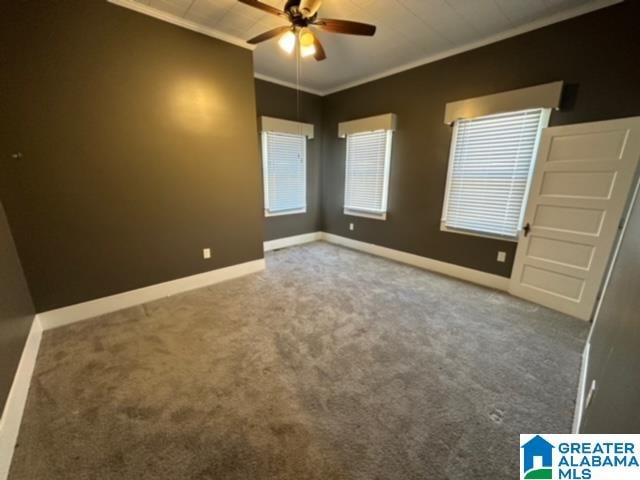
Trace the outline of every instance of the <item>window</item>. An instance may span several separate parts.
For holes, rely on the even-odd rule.
[[[541,130],[548,125],[549,109],[530,109],[521,111],[497,114],[456,121],[454,126],[442,220],[442,230],[515,240],[520,229]]]
[[[270,132],[264,131],[262,135],[265,216],[271,216],[306,212],[306,139],[304,135]]]
[[[362,216],[386,220],[392,134],[390,129],[371,132],[347,134],[345,185],[345,199],[344,210],[345,214]]]

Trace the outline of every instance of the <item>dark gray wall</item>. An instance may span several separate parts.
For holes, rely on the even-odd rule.
[[[262,80],[256,79],[256,98],[257,112],[259,116],[268,116],[314,124],[314,132],[315,138],[307,142],[307,213],[299,214],[269,217],[265,219],[265,239],[268,240],[318,231],[321,227],[321,207],[320,190],[321,168],[322,126],[322,97],[304,92],[299,93],[295,90]]]
[[[567,82],[562,111],[552,113],[551,124],[556,125],[601,120],[640,114],[640,64],[638,60],[638,19],[640,15],[640,1],[627,1],[618,5],[417,68],[325,97],[324,101],[323,202],[325,231],[504,276],[510,276],[516,244],[439,231],[452,129],[443,123],[444,111],[447,102],[559,80]],[[391,170],[388,221],[378,221],[343,215],[345,141],[337,138],[337,122],[389,112],[398,114],[398,130],[395,134]],[[506,263],[496,263],[497,250],[505,250],[509,256]],[[349,222],[355,223],[355,232],[348,231]]]
[[[602,300],[602,304],[591,335],[591,347],[587,373],[587,390],[595,378],[597,387],[591,403],[585,412],[580,433],[640,433],[640,411],[638,407],[640,399],[640,383],[637,376],[640,371],[640,298],[639,292],[640,278],[640,196],[638,196],[633,207],[627,227],[611,274],[610,281]]]
[[[2,413],[22,352],[34,315],[34,309],[21,266],[7,221],[2,203],[0,203],[0,418]]]
[[[263,257],[263,229],[260,164],[258,150],[252,52],[125,9],[101,0],[67,0],[42,2],[2,2],[0,9],[0,55],[3,70],[0,79],[0,191],[37,310],[43,311]],[[201,249],[211,247],[214,259],[204,261]],[[25,155],[19,162],[9,158],[17,150]]]
[[[251,52],[135,13],[100,0],[58,2],[3,2],[0,8],[0,57],[4,68],[0,81],[0,191],[38,311],[46,310],[261,257],[261,241],[320,229],[508,277],[516,244],[439,231],[451,130],[442,123],[445,102],[562,79],[568,83],[562,111],[553,113],[552,124],[564,124],[640,114],[640,66],[634,59],[637,40],[635,19],[640,15],[639,1],[622,4],[326,97],[301,94],[299,118],[294,90],[253,79]],[[399,127],[395,137],[390,192],[390,216],[386,222],[343,216],[344,141],[337,139],[337,122],[385,112],[398,113]],[[317,125],[317,139],[310,142],[308,214],[263,219],[261,174],[256,119],[258,114],[310,121]],[[509,252],[507,264],[495,262],[497,249]],[[211,247],[215,258],[205,262],[200,254],[203,247]],[[25,154],[18,162],[9,156],[18,150]],[[348,230],[348,222],[356,223],[355,233]]]

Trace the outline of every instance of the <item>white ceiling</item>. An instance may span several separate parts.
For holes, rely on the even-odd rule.
[[[361,37],[320,32],[319,36],[324,44],[328,59],[320,63],[310,58],[301,61],[300,87],[314,93],[325,94],[502,39],[616,3],[623,0],[324,0],[320,12],[321,17],[345,19],[375,24],[378,28],[375,37]],[[247,47],[246,40],[269,29],[286,24],[282,19],[232,0],[109,0],[115,3],[209,35]],[[254,51],[255,76],[287,84],[296,84],[296,61],[278,48],[276,39],[259,45]],[[285,0],[262,0],[268,4],[281,9]]]

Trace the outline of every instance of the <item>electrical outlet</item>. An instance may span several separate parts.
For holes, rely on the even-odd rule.
[[[502,251],[499,251],[497,257],[497,261],[503,263],[506,261],[506,252]]]
[[[350,223],[349,225],[349,229],[350,231],[354,231],[354,223]]]
[[[207,248],[203,249],[203,258],[206,259],[210,259],[211,257],[211,250],[210,248]]]

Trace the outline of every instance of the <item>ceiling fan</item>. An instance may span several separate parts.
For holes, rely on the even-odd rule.
[[[256,0],[238,0],[242,3],[283,18],[289,21],[290,25],[275,28],[248,40],[248,44],[257,44],[275,37],[280,36],[279,43],[280,47],[288,53],[292,53],[296,47],[296,43],[299,42],[301,57],[307,57],[313,55],[318,62],[326,59],[326,53],[316,34],[309,28],[312,26],[328,32],[368,36],[373,36],[376,30],[376,26],[368,24],[350,21],[334,19],[318,18],[318,11],[321,5],[321,0],[287,0],[282,11],[276,8]]]

